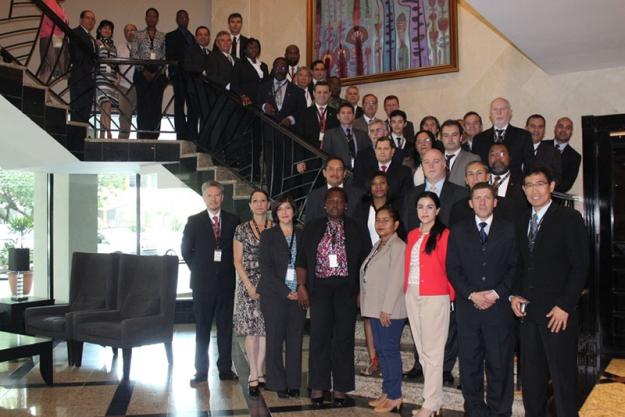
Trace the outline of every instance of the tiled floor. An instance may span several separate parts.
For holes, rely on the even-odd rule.
[[[149,346],[133,350],[130,383],[120,384],[122,369],[121,351],[118,358],[114,358],[112,349],[86,344],[81,368],[71,368],[67,366],[66,347],[64,343],[58,344],[54,351],[54,387],[49,387],[45,385],[39,373],[38,365],[30,360],[0,363],[0,416],[89,417],[114,416],[148,417],[271,416],[287,417],[296,416],[327,416],[336,417],[381,415],[372,411],[366,404],[368,399],[355,397],[353,406],[339,409],[328,406],[320,410],[311,408],[308,398],[281,400],[272,392],[264,391],[259,399],[250,398],[247,394],[247,378],[248,370],[241,346],[242,341],[237,340],[233,349],[234,366],[241,379],[237,382],[221,382],[215,369],[210,368],[209,383],[196,389],[190,388],[189,381],[194,373],[193,363],[194,351],[194,329],[192,325],[176,326],[173,346],[175,363],[169,368],[162,345]],[[210,355],[212,363],[216,363],[216,343],[211,343]],[[403,408],[401,415],[410,416],[413,406]],[[455,412],[446,412],[445,417],[457,417],[462,414]]]

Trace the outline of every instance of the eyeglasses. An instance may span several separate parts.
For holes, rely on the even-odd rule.
[[[548,182],[544,181],[537,181],[539,182],[531,183],[524,183],[524,188],[528,189],[532,189],[535,187],[542,188],[548,185]]]

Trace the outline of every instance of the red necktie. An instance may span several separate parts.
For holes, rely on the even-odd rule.
[[[320,107],[318,110],[319,120],[320,132],[323,133],[325,132],[326,120],[326,108],[324,107]]]
[[[382,165],[381,168],[382,172],[386,172],[387,170],[387,165]]]
[[[212,226],[215,239],[215,240],[219,240],[220,236],[220,231],[219,216],[214,216]]]

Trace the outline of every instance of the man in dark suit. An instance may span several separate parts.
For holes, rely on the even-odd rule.
[[[227,90],[230,89],[234,74],[235,59],[230,53],[232,41],[230,33],[226,31],[221,31],[216,35],[215,46],[210,56],[210,63],[207,75],[211,80]]]
[[[376,115],[378,107],[378,100],[376,96],[372,94],[366,94],[362,100],[363,115],[355,119],[354,124],[354,128],[365,131],[368,131],[368,126],[375,117],[376,119]]]
[[[284,58],[286,59],[288,65],[286,78],[292,83],[295,83],[295,77],[298,70],[298,66],[300,59],[300,51],[297,45],[291,44],[285,48]],[[306,84],[310,83],[310,79]]]
[[[203,78],[210,70],[210,51],[208,47],[210,40],[210,32],[208,28],[204,26],[199,26],[195,32],[196,43],[188,48],[184,55],[184,61],[182,66],[185,73],[184,79],[186,80],[188,102],[189,106],[188,111],[188,121],[187,126],[190,137],[190,139],[194,141],[198,140],[198,120],[199,122],[199,132],[202,132],[205,120],[202,116],[210,113],[209,105],[207,97],[204,91]]]
[[[579,173],[579,169],[581,162],[581,155],[569,144],[573,131],[573,121],[567,117],[561,117],[556,123],[554,131],[555,140],[545,140],[544,144],[548,146],[552,146],[558,150],[561,154],[562,172],[561,182],[556,187],[556,191],[564,193],[568,192],[572,187]]]
[[[473,141],[475,137],[482,132],[483,125],[481,116],[477,112],[473,111],[469,111],[464,115],[463,120],[463,128],[464,130],[462,148],[467,151],[473,152]]]
[[[389,135],[395,143],[396,153],[399,153],[398,157],[403,161],[406,161],[407,165],[411,161],[414,165],[414,161],[412,160],[414,148],[414,137],[410,138],[406,137],[405,134],[407,126],[407,117],[404,111],[398,109],[392,111],[389,115],[389,121],[386,123],[389,130]]]
[[[535,163],[549,167],[556,182],[557,186],[560,184],[562,175],[562,159],[560,154],[554,146],[543,142],[545,134],[545,118],[539,114],[534,114],[529,116],[526,122],[526,128],[531,134],[533,144],[535,159]]]
[[[310,107],[314,102],[313,94],[312,89],[308,89],[312,79],[312,74],[311,69],[305,66],[301,66],[297,71],[295,75],[294,81],[292,83],[303,91],[306,103],[306,107]]]
[[[244,52],[245,48],[248,38],[242,35],[241,36],[242,22],[242,15],[239,13],[231,13],[228,18],[228,24],[231,37],[232,41],[231,46],[228,51],[235,59],[240,59],[244,56]]]
[[[507,148],[504,144],[493,144],[490,149],[488,156],[488,164],[491,175],[490,180],[490,184],[494,189],[497,195],[498,202],[495,210],[498,216],[514,223],[520,215],[528,208],[527,201],[522,190],[522,176],[511,170],[509,152]]]
[[[91,108],[94,100],[95,88],[94,72],[96,59],[96,50],[95,41],[90,33],[93,29],[96,21],[95,14],[89,10],[83,10],[80,15],[80,25],[72,30],[74,36],[71,37],[69,45],[71,66],[69,78],[71,117],[72,121],[87,123],[91,114]]]
[[[172,84],[174,92],[174,120],[177,139],[193,139],[188,129],[185,116],[186,90],[186,83],[184,78],[185,72],[178,69],[183,65],[186,50],[195,44],[195,38],[188,29],[189,19],[187,11],[183,10],[179,10],[176,14],[177,29],[166,34],[165,41],[166,56],[167,60],[177,61],[178,65],[169,65],[169,74]]]
[[[523,189],[531,207],[517,222],[517,236],[519,240],[521,274],[512,289],[511,306],[515,315],[522,318],[520,329],[521,371],[525,412],[527,417],[546,416],[548,383],[551,379],[558,416],[577,416],[579,403],[577,379],[578,327],[577,305],[588,275],[589,255],[588,238],[581,215],[573,209],[554,204],[551,195],[556,186],[547,167],[535,166],[525,175]]]
[[[464,186],[465,168],[468,163],[480,160],[480,157],[472,153],[461,148],[461,140],[463,132],[463,128],[457,120],[450,119],[444,122],[441,128],[441,137],[444,148],[444,154],[448,176],[447,177],[448,181],[457,185]]]
[[[465,166],[465,182],[468,189],[471,190],[477,183],[484,182],[490,183],[490,175],[488,167],[480,160],[478,161],[471,162]],[[474,212],[469,203],[470,197],[469,198],[457,201],[452,207],[450,215],[449,226],[450,228],[460,221],[474,217]]]
[[[327,190],[333,187],[337,187],[345,189],[348,198],[346,215],[352,218],[356,209],[364,194],[364,190],[359,187],[344,183],[347,172],[344,164],[341,158],[337,157],[330,157],[325,161],[325,165],[322,172],[327,184],[313,190],[308,196],[306,200],[305,213],[305,221],[308,222],[313,219],[324,217],[326,214],[324,207],[324,201]]]
[[[363,186],[366,182],[366,177],[374,171],[377,171],[378,162],[376,157],[375,146],[377,140],[388,135],[386,124],[381,119],[372,119],[367,127],[368,127],[368,134],[371,145],[359,151],[354,162],[354,178],[365,179],[361,183]],[[393,156],[392,161],[398,164],[402,164],[401,154],[396,152]]]
[[[363,116],[364,112],[362,107],[358,105],[360,99],[359,88],[354,85],[347,87],[345,94],[345,100],[350,103],[353,107],[355,114],[355,119],[359,118]]]
[[[195,363],[196,373],[190,382],[192,387],[206,382],[208,371],[208,349],[213,318],[216,322],[219,358],[217,362],[220,380],[237,380],[237,375],[231,370],[232,324],[235,283],[236,279],[233,258],[233,241],[235,229],[240,222],[239,217],[220,209],[224,198],[222,185],[218,182],[213,181],[202,184],[202,193],[207,209],[190,217],[184,229],[181,250],[182,255],[191,272],[191,287],[193,294],[193,306],[196,323],[196,342]]]
[[[395,111],[400,109],[400,105],[398,97],[394,95],[390,95],[385,97],[383,105],[387,117],[386,122],[388,131],[391,131],[391,125],[390,127],[391,119],[391,113]],[[403,136],[408,143],[408,148],[410,149],[414,148],[414,144],[415,134],[414,127],[413,123],[406,118],[405,121],[405,125],[403,131]]]
[[[354,119],[354,107],[349,103],[342,103],[339,108],[337,117],[341,126],[330,129],[324,134],[323,148],[324,152],[331,156],[337,156],[341,158],[348,169],[353,170],[356,156],[359,151],[371,146],[367,133],[353,128],[352,124]]]
[[[354,184],[358,186],[365,187],[368,182],[371,175],[375,172],[381,171],[386,174],[388,185],[387,201],[393,205],[406,194],[413,186],[412,175],[410,168],[404,165],[394,157],[395,151],[394,143],[390,137],[385,136],[378,139],[374,145],[375,161],[371,164],[359,164],[357,168],[354,172]]]
[[[488,162],[488,154],[490,147],[493,143],[504,143],[508,148],[510,153],[511,165],[511,170],[518,174],[522,174],[523,170],[528,169],[534,161],[534,155],[532,145],[531,135],[526,130],[510,125],[510,121],[512,117],[512,111],[509,101],[502,97],[492,100],[490,107],[490,117],[493,127],[481,133],[474,138],[472,152],[480,156],[483,162]]]
[[[447,250],[447,275],[457,293],[455,305],[458,332],[460,375],[466,416],[511,416],[513,397],[513,362],[515,342],[515,326],[514,317],[509,310],[509,299],[510,291],[518,273],[518,250],[514,224],[492,214],[497,202],[494,190],[485,181],[475,185],[471,191],[470,204],[474,212],[473,216],[458,223],[452,227]],[[486,369],[487,395],[484,402],[484,373]]]

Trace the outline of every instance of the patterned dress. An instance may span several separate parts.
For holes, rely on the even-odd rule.
[[[237,334],[243,336],[265,336],[265,331],[264,320],[260,308],[260,300],[251,300],[241,280],[237,280],[234,322],[234,329]],[[235,231],[234,239],[242,243],[243,249],[242,263],[250,281],[256,287],[260,279],[260,273],[258,257],[259,255],[259,240],[254,234],[253,227],[249,221],[238,226]]]
[[[114,107],[118,107],[118,97],[116,85],[118,67],[116,66],[101,64],[96,75],[96,92],[97,102],[99,106],[106,102],[111,102]],[[104,59],[117,57],[117,51],[112,39],[110,38],[102,38],[101,43],[98,47],[98,53],[99,57]]]

